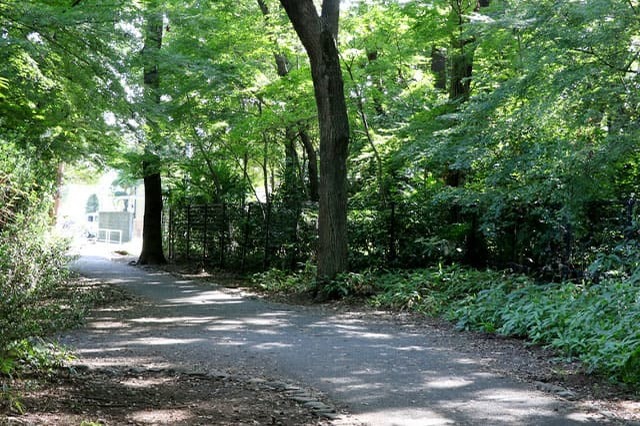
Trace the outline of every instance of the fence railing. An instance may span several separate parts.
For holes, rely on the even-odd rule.
[[[194,261],[210,266],[241,270],[259,270],[274,266],[285,268],[295,267],[296,263],[312,257],[315,250],[316,228],[316,206],[307,206],[294,210],[263,203],[250,203],[243,207],[220,204],[192,204],[168,207],[164,215],[164,226],[165,248],[169,259],[175,261]]]
[[[122,230],[117,229],[99,228],[97,234],[96,240],[99,242],[113,243],[122,244]],[[117,233],[117,239],[113,240],[112,236]],[[104,238],[101,237],[104,236]]]
[[[483,235],[481,227],[481,212],[475,210],[464,212],[454,208],[445,209],[434,216],[433,210],[418,203],[390,204],[381,209],[352,205],[349,210],[349,263],[355,269],[374,267],[420,267],[441,260],[499,267],[546,268],[550,265],[559,265],[563,268],[583,269],[587,267],[577,261],[586,246],[602,243],[597,239],[615,230],[629,239],[637,238],[638,228],[635,199],[625,203],[609,201],[589,207],[588,211],[601,212],[603,218],[586,215],[582,226],[590,232],[577,236],[570,222],[557,214],[562,206],[549,205],[547,210],[512,207],[493,236]],[[191,204],[169,207],[164,214],[165,250],[172,261],[195,261],[205,265],[241,271],[255,271],[269,268],[292,269],[307,261],[315,259],[317,236],[317,204],[305,204],[289,209],[282,203],[252,203],[241,206],[226,204]],[[540,212],[561,217],[554,222],[539,219]]]

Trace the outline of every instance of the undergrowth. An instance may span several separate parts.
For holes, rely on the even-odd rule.
[[[83,298],[70,283],[69,273],[66,267],[68,260],[66,255],[67,243],[44,231],[48,226],[41,222],[18,217],[13,223],[6,224],[0,235],[0,406],[21,412],[23,408],[11,385],[15,378],[28,374],[46,375],[70,359],[69,352],[45,340],[51,333],[80,324],[85,310]]]

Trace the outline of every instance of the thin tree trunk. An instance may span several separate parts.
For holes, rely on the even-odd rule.
[[[382,208],[386,209],[387,193],[383,180],[384,176],[383,171],[383,161],[375,145],[371,129],[368,120],[363,101],[364,96],[360,87],[355,79],[350,65],[345,65],[346,70],[355,88],[355,92],[357,100],[356,103],[359,117],[360,116],[367,141],[372,150],[375,163],[376,175],[376,180],[381,203],[382,201]]]
[[[433,45],[431,55],[431,71],[434,73],[435,79],[434,87],[438,89],[445,90],[447,86],[446,65],[447,60],[446,55],[442,50],[434,46]]]
[[[293,135],[294,131],[292,125],[288,125],[285,130],[286,140],[286,144],[285,149],[286,155],[284,177],[284,187],[287,197],[293,202],[292,196],[296,195],[299,190],[296,177],[298,169],[297,167],[297,154]],[[277,73],[280,77],[286,77],[289,73],[289,62],[285,54],[277,51],[274,54]],[[315,182],[312,180],[310,186],[316,191],[310,191],[309,196],[312,201],[317,201],[317,163],[310,167],[315,167]],[[264,0],[257,0],[260,9],[266,21],[268,21],[270,16],[270,11]],[[313,157],[317,157],[314,149],[307,136],[308,145],[303,141],[305,150],[313,149]],[[278,50],[277,41],[273,40],[275,47]],[[296,207],[292,205],[288,207]],[[295,197],[299,200],[301,198]]]
[[[306,130],[303,128],[299,130],[299,136],[306,153],[308,162],[307,169],[309,184],[308,192],[310,201],[317,202],[319,199],[319,189],[318,166],[317,152],[309,135]]]

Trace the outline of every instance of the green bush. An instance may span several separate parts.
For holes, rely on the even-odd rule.
[[[488,270],[484,271],[462,268],[456,265],[448,266],[441,265],[437,268],[409,271],[402,271],[390,272],[377,276],[371,280],[374,284],[376,294],[370,299],[370,304],[376,307],[416,311],[431,315],[440,315],[447,311],[450,305],[455,301],[476,293],[505,279],[504,274]]]
[[[459,327],[466,329],[478,329],[496,332],[500,334],[526,337],[533,342],[549,345],[567,356],[580,359],[590,370],[605,373],[616,379],[631,383],[640,383],[640,289],[633,280],[607,279],[598,284],[592,285],[569,283],[538,285],[530,284],[517,288],[504,284],[489,288],[460,302],[450,317],[457,319]]]
[[[78,323],[81,318],[81,310],[73,290],[67,285],[68,271],[66,267],[68,260],[65,254],[67,246],[66,242],[52,236],[45,231],[46,225],[36,220],[34,222],[18,217],[13,223],[7,224],[0,234],[0,331],[0,373],[9,374],[20,365],[31,352],[25,349],[34,346],[21,343],[37,337],[41,337],[67,326]]]
[[[311,262],[307,262],[302,269],[296,272],[285,271],[274,268],[262,273],[257,273],[252,276],[252,282],[254,286],[268,293],[276,294],[283,293],[291,294],[302,293],[312,290],[315,286],[316,268]]]

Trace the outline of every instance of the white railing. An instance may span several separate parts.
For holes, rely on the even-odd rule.
[[[122,230],[114,229],[103,228],[99,228],[98,230],[97,237],[97,241],[99,242],[114,243],[116,242],[112,239],[112,234],[117,233],[118,237],[117,244],[122,244]],[[100,238],[103,233],[104,235],[104,239]]]

